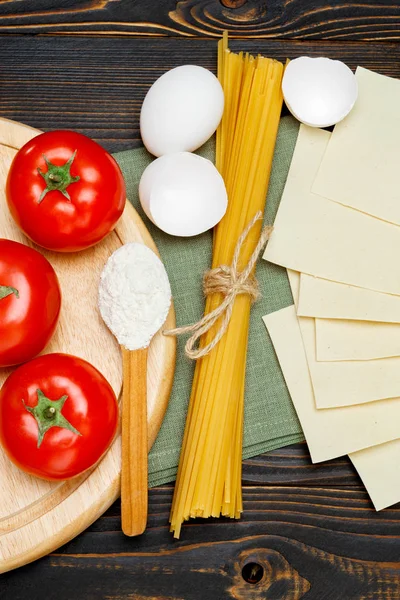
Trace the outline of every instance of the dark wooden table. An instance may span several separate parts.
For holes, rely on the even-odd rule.
[[[150,490],[149,525],[144,536],[129,540],[120,533],[120,507],[118,502],[83,534],[50,556],[0,577],[0,600],[37,599],[77,600],[126,599],[212,600],[227,599],[313,600],[400,599],[400,506],[376,514],[350,462],[345,458],[313,467],[305,444],[300,444],[245,461],[243,477],[245,514],[239,523],[226,520],[195,522],[185,525],[181,541],[173,541],[167,528],[173,486]],[[0,115],[44,129],[73,128],[96,139],[112,152],[140,144],[138,125],[141,102],[150,84],[166,69],[190,62],[216,70],[216,39],[225,27],[235,39],[230,46],[282,59],[304,55],[321,55],[343,59],[354,69],[358,64],[400,78],[400,5],[390,0],[381,0],[346,3],[334,0],[329,5],[320,0],[181,0],[134,0],[1,0],[0,5]]]

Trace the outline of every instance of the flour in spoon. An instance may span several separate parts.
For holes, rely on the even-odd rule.
[[[147,347],[155,333],[161,328],[168,314],[171,302],[171,290],[167,274],[162,263],[155,253],[146,246],[138,243],[127,243],[114,252],[108,260],[101,275],[99,290],[99,306],[102,317],[109,328],[114,334],[120,344],[129,350],[135,350]]]

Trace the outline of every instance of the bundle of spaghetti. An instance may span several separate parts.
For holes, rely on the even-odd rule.
[[[170,519],[174,536],[179,538],[182,522],[192,517],[228,516],[239,519],[243,509],[241,488],[245,377],[251,298],[248,294],[239,294],[235,299],[231,319],[223,337],[211,352],[197,361],[193,382]],[[212,268],[231,264],[236,244],[243,231],[256,214],[264,209],[282,103],[281,85],[283,66],[280,62],[260,56],[254,57],[247,54],[230,52],[225,34],[218,44],[218,76],[225,93],[225,106],[223,118],[217,132],[216,165],[224,179],[229,199],[227,212],[214,231]],[[261,230],[261,221],[257,221],[240,249],[239,271],[246,266],[258,242]],[[219,292],[206,297],[206,314],[218,307],[223,298]],[[220,325],[218,321],[201,339],[200,347],[207,345],[214,337]]]

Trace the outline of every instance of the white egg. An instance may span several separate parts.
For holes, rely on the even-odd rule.
[[[283,96],[290,111],[300,122],[315,127],[325,127],[333,125],[342,120],[352,109],[357,98],[358,90],[357,80],[349,67],[342,62],[321,57],[317,58],[299,57],[289,62],[286,67],[282,83]]]
[[[186,152],[180,152],[162,156],[151,163],[143,172],[139,186],[139,196],[143,209],[150,220],[162,230],[171,235],[186,237],[197,235],[212,228],[220,221],[227,209],[227,194],[223,179],[212,162],[197,155]]]
[[[192,65],[185,65],[170,70],[157,79],[147,93],[142,106],[140,120],[140,125],[142,140],[149,152],[156,156],[182,151],[194,151],[209,139],[216,130],[222,117],[224,105],[224,95],[221,85],[213,73],[203,67]]]

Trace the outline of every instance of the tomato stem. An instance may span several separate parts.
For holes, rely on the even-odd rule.
[[[8,286],[4,286],[0,285],[0,300],[13,294],[18,298],[19,298],[19,292],[16,288]]]
[[[49,178],[52,182],[56,182],[57,183],[61,181],[61,178],[58,176],[50,173],[48,176]]]
[[[41,194],[38,201],[38,205],[42,202],[44,198],[49,191],[60,191],[70,202],[71,199],[67,189],[69,185],[80,180],[80,176],[71,176],[70,169],[76,155],[77,151],[76,149],[74,152],[65,164],[60,166],[55,165],[49,161],[45,155],[42,155],[46,163],[48,169],[47,172],[43,172],[40,168],[37,169],[39,174],[42,176],[46,183],[46,187]]]
[[[39,389],[37,389],[38,402],[36,406],[34,407],[27,406],[23,399],[22,401],[25,408],[36,420],[38,427],[38,435],[37,446],[39,449],[47,431],[53,427],[58,427],[66,429],[81,437],[82,434],[63,416],[61,412],[68,397],[68,395],[64,395],[57,400],[51,400]]]

